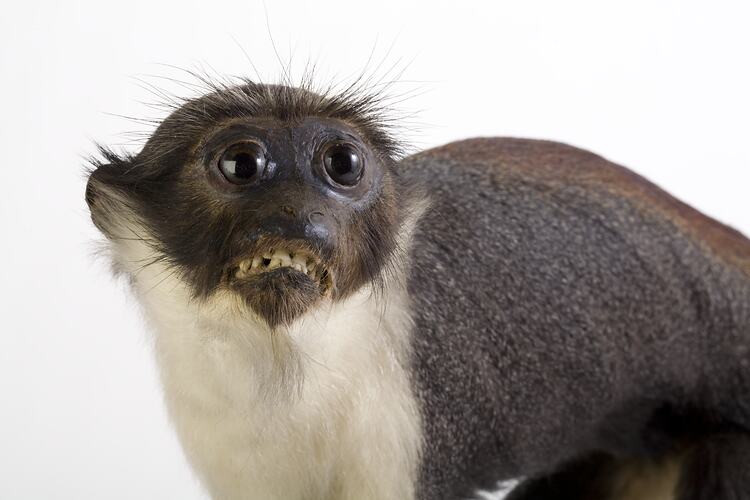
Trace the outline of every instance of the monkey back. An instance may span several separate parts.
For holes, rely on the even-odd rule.
[[[398,172],[404,181],[424,185],[432,204],[418,224],[411,247],[409,285],[414,324],[411,358],[414,390],[421,407],[424,443],[419,489],[421,498],[453,498],[500,479],[535,474],[599,450],[620,457],[657,456],[676,451],[701,434],[723,427],[750,429],[750,242],[739,233],[699,213],[628,170],[582,150],[550,142],[510,139],[473,139],[423,152],[402,161]]]

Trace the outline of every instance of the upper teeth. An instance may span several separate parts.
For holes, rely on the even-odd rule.
[[[317,282],[322,275],[323,269],[313,257],[299,252],[292,252],[281,249],[276,249],[271,252],[267,252],[242,261],[238,264],[235,276],[239,278],[243,278],[249,275],[269,271],[281,267],[290,267],[309,276]]]

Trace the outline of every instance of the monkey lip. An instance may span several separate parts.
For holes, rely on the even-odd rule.
[[[230,269],[230,276],[236,280],[247,280],[282,269],[299,273],[304,275],[318,285],[320,290],[324,293],[331,289],[332,281],[331,274],[316,256],[308,252],[279,248],[263,252],[241,260]]]

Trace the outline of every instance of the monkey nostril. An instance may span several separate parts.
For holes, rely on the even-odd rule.
[[[308,214],[308,221],[312,224],[314,224],[322,222],[324,218],[324,214],[322,212],[318,211],[313,211]]]
[[[323,247],[327,247],[332,244],[335,233],[335,228],[330,218],[320,211],[310,211],[307,216],[307,222],[304,229],[306,239],[318,241]]]

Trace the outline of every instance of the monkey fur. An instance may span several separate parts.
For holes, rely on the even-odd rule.
[[[217,499],[464,499],[509,478],[524,478],[510,494],[509,500],[599,500],[630,499],[723,500],[750,499],[750,240],[702,214],[632,172],[591,153],[554,142],[504,138],[467,139],[400,159],[402,148],[380,111],[377,95],[352,89],[341,94],[247,81],[235,86],[214,86],[205,96],[186,101],[164,120],[137,155],[118,155],[105,148],[91,170],[86,195],[94,224],[105,234],[114,268],[129,280],[151,328],[167,406],[186,456],[210,495]]]

